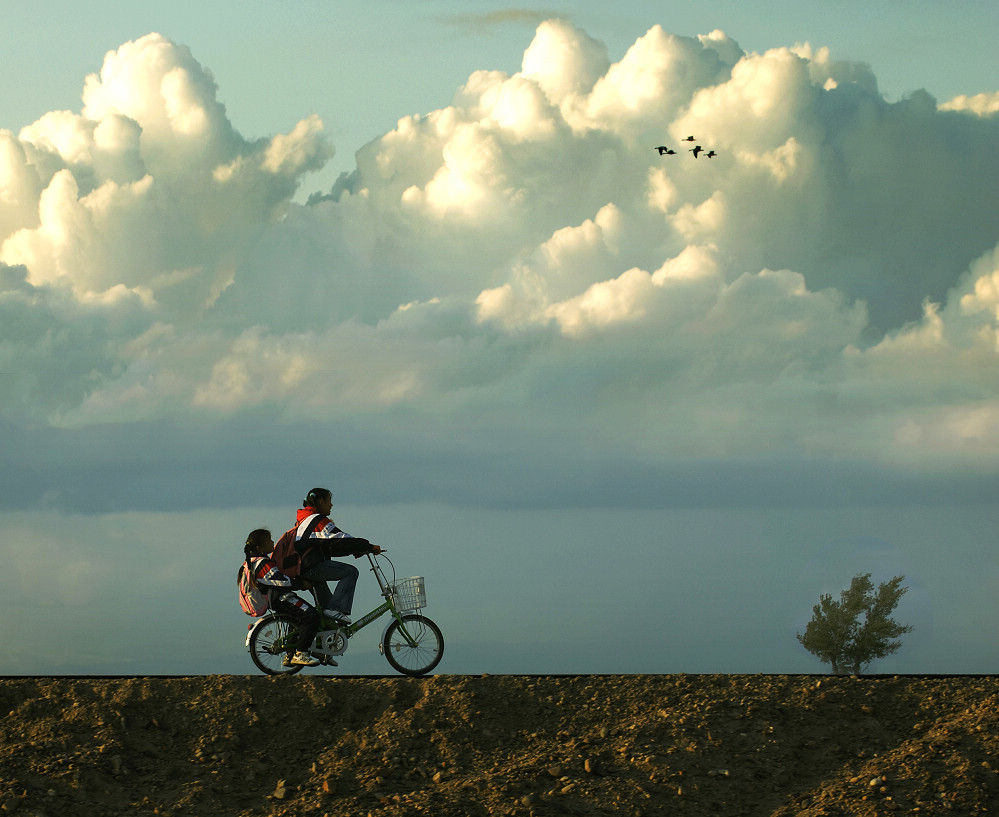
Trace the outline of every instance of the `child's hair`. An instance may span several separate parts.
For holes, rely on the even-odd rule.
[[[270,530],[261,528],[253,531],[248,535],[244,549],[245,556],[256,555],[259,551],[260,545],[265,544],[271,538],[271,534]]]
[[[325,488],[314,488],[309,491],[303,503],[303,507],[309,507],[313,508],[317,507],[319,501],[328,500],[332,500],[332,495],[331,491]]]

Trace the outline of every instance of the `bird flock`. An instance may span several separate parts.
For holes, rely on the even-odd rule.
[[[702,151],[707,158],[712,158],[718,155],[713,149],[706,151],[700,144],[693,147],[687,151],[693,153],[695,160]],[[660,145],[656,149],[660,155],[675,155],[676,151],[664,145]],[[696,142],[695,137],[691,135],[680,141],[689,142]]]

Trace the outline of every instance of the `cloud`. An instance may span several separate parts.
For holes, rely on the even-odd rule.
[[[982,93],[970,96],[966,95],[960,95],[941,105],[939,109],[944,110],[970,112],[986,118],[999,112],[999,91],[990,93]]]
[[[525,52],[522,62],[522,76],[534,82],[554,104],[581,94],[588,94],[610,65],[606,47],[599,41],[577,30],[565,21],[549,20],[541,23],[538,27],[533,41]]]
[[[491,12],[459,14],[452,14],[442,18],[445,22],[459,27],[468,32],[480,34],[489,32],[498,27],[510,25],[526,25],[533,28],[550,16],[554,16],[554,12],[545,12],[537,9],[511,8]]]
[[[338,447],[362,463],[358,440],[406,475],[396,500],[432,491],[409,462],[425,462],[438,481],[459,493],[518,494],[516,474],[542,469],[531,490],[557,492],[550,468],[581,474],[564,493],[576,495],[616,479],[656,503],[656,490],[637,488],[648,474],[674,488],[705,463],[735,485],[757,457],[793,482],[800,463],[812,463],[819,475],[882,468],[936,479],[942,471],[989,476],[996,462],[997,248],[999,122],[984,103],[938,105],[925,91],[887,103],[868,65],[839,61],[807,44],[748,54],[722,31],[687,39],[653,26],[615,63],[602,43],[560,19],[541,22],[517,72],[475,71],[442,110],[407,117],[358,152],[356,169],[305,207],[289,202],[302,177],[332,154],[317,117],[304,118],[290,133],[248,141],[231,128],[212,76],[184,47],[152,34],[109,53],[100,74],[87,79],[82,113],[52,112],[18,134],[0,133],[0,311],[0,357],[8,387],[0,404],[9,423],[57,428],[70,439],[111,423],[124,437],[159,428],[157,446],[192,456],[206,434],[234,447],[252,437],[259,455],[277,457],[297,427],[335,435]],[[492,462],[487,489],[457,476]],[[690,135],[719,156],[694,158],[681,140]],[[216,450],[245,473],[246,454]],[[654,147],[676,146],[676,156],[659,156]],[[198,426],[197,445],[180,444]]]
[[[282,215],[303,174],[316,169],[331,155],[315,117],[301,121],[291,133],[248,143],[233,129],[216,97],[215,81],[186,48],[153,33],[107,54],[100,74],[87,77],[81,114],[57,111],[24,128],[16,139],[4,133],[4,214],[0,262],[27,267],[31,284],[60,285],[83,300],[122,286],[154,301],[173,320],[202,311],[228,286],[262,226]]]

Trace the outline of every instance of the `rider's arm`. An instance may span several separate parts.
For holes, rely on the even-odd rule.
[[[307,582],[299,577],[290,578],[281,572],[273,561],[266,557],[257,561],[255,572],[256,581],[264,588],[287,589],[307,589]]]
[[[346,537],[338,537],[338,538],[322,542],[321,546],[324,554],[328,557],[340,557],[350,555],[357,557],[370,553],[381,552],[379,547],[362,538]]]
[[[338,527],[331,519],[327,519],[325,524],[321,523],[316,528],[311,538],[322,540],[320,544],[323,554],[329,558],[341,557],[351,555],[357,558],[369,553],[377,553],[382,550],[361,537],[353,537]]]
[[[314,530],[311,538],[325,539],[353,538],[349,534],[341,529],[330,518],[325,518],[325,521],[320,521]]]

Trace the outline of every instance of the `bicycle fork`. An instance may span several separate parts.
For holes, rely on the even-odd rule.
[[[385,655],[385,637],[389,628],[397,621],[399,632],[405,640],[408,647],[413,648],[417,648],[419,643],[409,632],[403,619],[403,614],[393,609],[392,612],[392,619],[385,627],[380,638],[378,646],[379,653]]]

